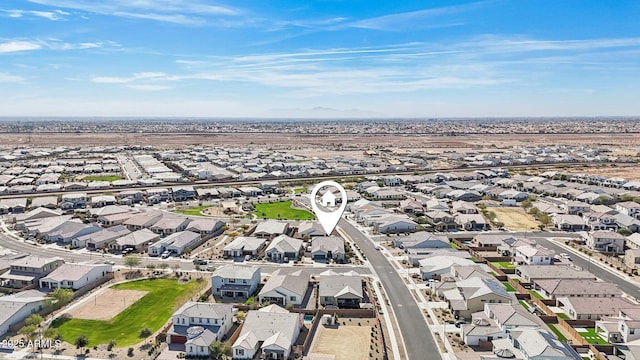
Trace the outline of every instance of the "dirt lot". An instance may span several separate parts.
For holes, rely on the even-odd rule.
[[[69,312],[69,315],[74,318],[93,320],[107,320],[111,319],[132,304],[147,294],[147,291],[127,290],[121,290],[109,288],[98,295],[90,295],[85,303]]]
[[[375,135],[325,135],[267,134],[241,134],[237,133],[223,134],[146,134],[142,133],[120,134],[68,133],[33,134],[27,138],[24,134],[6,134],[0,134],[0,143],[7,147],[20,146],[36,146],[45,144],[51,146],[74,144],[82,146],[123,145],[151,145],[161,148],[175,148],[186,145],[215,145],[236,147],[246,145],[283,149],[313,148],[318,146],[341,149],[348,143],[351,148],[393,147],[431,149],[478,149],[480,143],[484,147],[509,147],[515,145],[542,145],[547,144],[558,145],[562,144],[573,145],[587,144],[608,146],[614,149],[626,149],[640,145],[640,138],[633,134],[547,134],[543,136],[536,134],[527,135],[517,134],[468,135],[451,137],[438,135],[427,136]]]
[[[364,360],[371,359],[368,352],[373,351],[376,356],[372,359],[382,358],[382,354],[370,349],[374,319],[352,318],[339,319],[340,325],[337,327],[328,327],[320,325],[317,330],[311,354],[319,354],[334,355],[336,360]]]
[[[506,225],[504,227],[510,230],[523,230],[538,229],[539,222],[537,222],[520,207],[499,207],[495,208],[490,208],[489,210],[495,213],[498,221],[503,223]]]

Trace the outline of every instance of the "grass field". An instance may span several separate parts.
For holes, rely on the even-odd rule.
[[[558,329],[552,324],[547,324],[547,325],[554,333],[557,337],[559,341],[563,342],[567,342],[567,339],[562,332]]]
[[[508,269],[515,269],[516,267],[515,265],[507,261],[503,261],[501,262],[492,262],[493,265],[499,268]]]
[[[210,206],[198,206],[194,207],[185,209],[177,209],[176,212],[187,215],[202,216],[201,211],[207,208],[212,207]]]
[[[281,202],[256,204],[254,214],[259,218],[291,220],[309,220],[316,219],[314,215],[307,211],[293,208],[291,206],[291,201],[283,201]]]
[[[558,317],[564,320],[568,320],[570,319],[569,316],[564,313],[560,312],[562,313],[555,313]]]
[[[508,292],[515,292],[517,291],[509,282],[505,281],[504,283],[503,281],[503,284]]]
[[[161,328],[169,319],[180,303],[184,302],[201,287],[205,286],[206,282],[198,282],[194,281],[184,284],[180,284],[174,279],[151,279],[120,284],[112,287],[118,289],[128,290],[149,291],[146,295],[125,309],[109,321],[76,319],[72,318],[58,318],[51,325],[59,331],[64,340],[73,344],[76,338],[83,334],[87,336],[90,346],[109,343],[110,339],[115,339],[118,347],[123,347],[133,345],[143,340],[137,337],[141,329],[147,326],[153,333]]]
[[[529,290],[530,294],[534,297],[541,300],[545,298],[544,297],[536,291],[534,290]]]
[[[576,329],[579,333],[585,340],[591,344],[610,344],[595,333],[595,328],[579,328],[581,329]]]
[[[295,194],[302,194],[307,192],[307,188],[305,187],[297,187],[299,188],[295,188],[294,191]]]
[[[112,182],[116,180],[120,180],[123,179],[122,176],[118,175],[103,175],[99,176],[86,176],[82,178],[82,180],[87,181],[107,181]]]
[[[537,222],[520,207],[497,207],[495,208],[491,208],[491,210],[496,216],[497,221],[503,223],[505,228],[512,230],[523,230],[538,229],[539,222]]]

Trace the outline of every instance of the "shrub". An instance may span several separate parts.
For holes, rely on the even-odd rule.
[[[128,348],[127,354],[129,357],[133,357],[134,353],[134,349],[135,348],[132,347]]]

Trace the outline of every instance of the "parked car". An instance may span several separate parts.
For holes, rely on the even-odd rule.
[[[171,253],[168,251],[166,251],[162,253],[161,256],[162,259],[165,259],[169,257]]]
[[[201,259],[196,259],[192,262],[196,265],[206,265],[208,264],[207,260]]]

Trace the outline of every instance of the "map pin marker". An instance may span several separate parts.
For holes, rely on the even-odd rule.
[[[315,186],[310,196],[310,200],[313,211],[328,236],[332,233],[339,221],[347,206],[347,197],[346,192],[341,185],[334,181],[323,181]],[[339,208],[336,204],[336,196],[328,189],[321,198],[321,204],[324,208],[335,209],[331,211],[325,211],[319,207],[316,200],[316,196],[319,191],[326,187],[335,187],[340,191],[341,197],[341,202]]]

